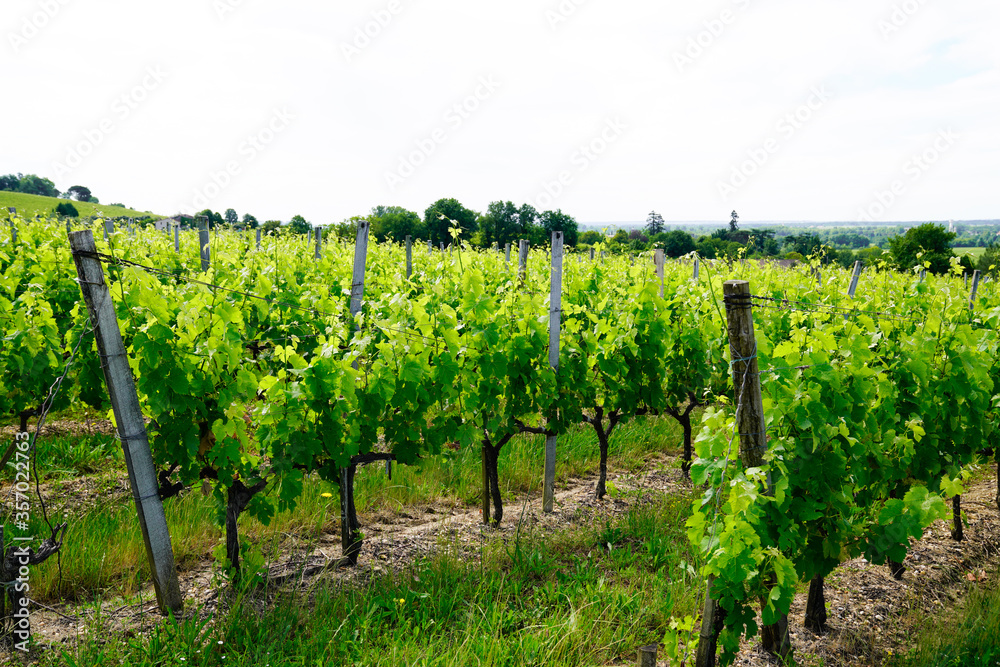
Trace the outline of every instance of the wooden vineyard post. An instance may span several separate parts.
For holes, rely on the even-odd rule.
[[[848,295],[853,299],[855,295],[859,279],[862,269],[862,261],[856,261],[854,265],[851,281],[849,286]]]
[[[321,246],[322,242],[321,229],[318,225],[315,229],[315,240],[314,259],[318,261],[321,259],[322,253]]]
[[[663,249],[656,249],[654,253],[654,262],[657,275],[660,281],[660,287],[659,294],[661,298],[664,296],[664,266],[665,262],[664,251]]]
[[[200,252],[202,271],[208,271],[210,267],[210,263],[211,256],[210,245],[209,224],[207,220],[202,223],[202,225],[199,231],[199,238]]]
[[[518,258],[519,266],[518,271],[519,281],[522,285],[525,280],[527,272],[527,265],[529,249],[529,241],[522,239],[518,243]]]
[[[432,254],[433,250],[433,245],[431,240],[428,240],[427,243],[428,255]]]
[[[593,261],[595,257],[595,251],[593,247],[591,247],[589,251],[589,258],[592,262]]]
[[[507,266],[509,267],[510,262],[511,244],[506,242],[505,247],[505,257]]]
[[[643,646],[638,649],[638,667],[656,667],[657,663],[657,656],[658,644],[653,644]]]
[[[412,272],[412,239],[411,235],[406,235],[405,240],[406,266],[406,277],[408,281],[411,278]]]
[[[108,241],[115,231],[114,226],[114,221],[110,219],[104,219],[104,240]]]
[[[561,319],[561,298],[563,255],[563,232],[552,232],[551,243],[550,313],[549,332],[549,365],[558,374]],[[546,436],[543,493],[543,512],[552,513],[554,505],[554,494],[557,438],[555,434]],[[554,421],[556,407],[548,420]]]
[[[261,245],[261,230],[259,227],[255,229],[256,244],[256,248],[259,252]]]
[[[182,612],[183,606],[169,532],[158,487],[156,473],[135,385],[122,339],[108,285],[104,282],[104,273],[96,254],[96,248],[91,230],[71,232],[69,237],[81,289],[95,332],[99,355],[104,361],[102,368],[124,453],[133,498],[136,506],[157,600],[161,612]]]
[[[744,468],[761,467],[767,448],[766,428],[763,412],[749,282],[742,280],[731,280],[724,283],[724,299],[732,363],[732,373],[737,411],[736,429],[739,434],[740,458]],[[710,596],[713,577],[709,577],[697,662],[697,667],[706,667],[715,663],[716,642],[721,625],[721,616],[724,612]],[[762,644],[764,649],[785,659],[791,651],[787,615],[782,615],[776,624],[761,628]],[[768,474],[769,493],[771,485],[770,474]]]
[[[698,256],[695,256],[694,260],[693,275],[692,277],[695,282],[699,279],[699,266],[700,260]]]
[[[174,223],[174,227],[173,231],[174,235],[174,243],[175,253],[180,253],[180,238],[179,234],[180,228],[180,223]]]
[[[356,565],[363,541],[359,538],[360,525],[357,519],[353,485],[356,468],[356,464],[352,463],[340,469],[340,482],[341,528],[343,564]],[[350,311],[353,329],[357,331],[357,318],[361,310],[364,292],[365,270],[369,237],[370,221],[362,220],[357,225],[357,229],[350,298]],[[359,366],[359,358],[355,357],[352,365],[356,371]]]
[[[974,310],[976,296],[981,277],[980,271],[976,270],[973,274],[972,283],[969,299],[969,307],[970,311]]]
[[[16,246],[17,240],[17,230],[15,222],[12,216],[9,220],[11,235],[11,245],[12,247]],[[16,214],[16,208],[12,207],[9,207],[8,210],[11,214]]]

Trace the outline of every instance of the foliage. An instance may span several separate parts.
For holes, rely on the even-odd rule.
[[[469,238],[476,230],[477,217],[476,213],[466,208],[454,198],[440,199],[426,209],[424,216],[424,223],[429,240],[436,246],[441,243],[450,243],[453,239],[449,232],[452,220],[456,221],[464,238]]]
[[[293,234],[306,235],[311,231],[312,227],[310,223],[305,218],[300,215],[294,215],[289,222],[288,228]]]
[[[57,205],[54,212],[58,215],[72,217],[79,217],[79,213],[75,206],[68,202],[64,202]]]
[[[647,216],[645,229],[648,235],[651,236],[665,232],[665,226],[664,221],[661,215],[654,211],[653,211]]]
[[[951,248],[951,243],[957,236],[955,232],[949,232],[942,224],[926,223],[909,229],[901,236],[896,236],[889,239],[889,248],[897,269],[903,271],[911,271],[915,265],[920,265],[930,272],[938,275],[949,272],[954,253]]]

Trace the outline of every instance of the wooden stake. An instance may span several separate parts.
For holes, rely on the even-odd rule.
[[[406,235],[405,240],[406,266],[406,277],[408,281],[411,278],[412,272],[412,239],[411,235]]]
[[[693,276],[693,280],[697,281],[699,278],[699,264],[700,260],[699,257],[695,256],[694,261]]]
[[[203,225],[199,232],[200,253],[201,259],[202,270],[207,272],[209,270],[211,261],[210,241],[209,230],[209,224],[206,219],[202,224]]]
[[[174,223],[174,230],[173,228],[174,236],[174,243],[175,253],[180,253],[180,240],[179,235],[180,227],[180,223]]]
[[[649,645],[640,647],[638,650],[638,667],[656,667],[657,663],[657,654],[658,644],[651,644]]]
[[[519,266],[518,272],[519,280],[522,284],[525,280],[527,271],[527,264],[529,249],[529,245],[527,240],[521,239],[518,243],[519,256],[518,254]]]
[[[656,273],[661,283],[659,292],[661,299],[664,295],[664,268],[665,258],[663,249],[656,249],[654,253],[654,261]]]
[[[96,256],[96,248],[91,230],[71,232],[69,238],[81,288],[95,332],[99,355],[104,360],[103,371],[125,457],[133,498],[136,506],[160,612],[182,612],[183,606],[168,528],[159,494],[156,472],[135,385],[118,325],[114,307],[101,265]]]
[[[362,541],[359,536],[360,526],[357,519],[353,486],[355,466],[352,464],[340,469],[340,492],[342,551],[345,560],[351,564],[356,564]],[[361,310],[363,300],[367,251],[369,237],[370,221],[362,220],[357,225],[357,229],[351,291],[350,310],[354,331],[358,328],[357,317]],[[355,357],[352,366],[356,371],[359,366],[359,357]]]
[[[551,243],[550,311],[549,336],[549,365],[558,375],[561,319],[561,295],[563,255],[563,232],[552,232]],[[546,437],[543,494],[543,512],[549,513],[553,512],[557,439],[556,435]],[[556,415],[552,413],[548,421],[553,421]]]
[[[318,261],[321,259],[322,253],[321,248],[322,240],[321,231],[319,225],[315,229],[315,240],[314,259]]]
[[[261,237],[262,233],[260,228],[259,227],[255,229],[256,244],[256,248],[259,252],[261,245]]]
[[[970,311],[974,309],[976,297],[981,276],[980,271],[976,270],[973,274],[972,283],[969,300],[969,307]]]

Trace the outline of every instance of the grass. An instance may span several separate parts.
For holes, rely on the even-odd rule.
[[[91,621],[91,631],[102,641],[85,641],[64,652],[48,651],[41,656],[41,665],[119,664],[128,666],[231,665],[594,665],[622,659],[634,661],[636,647],[661,639],[672,616],[695,613],[697,590],[681,562],[692,559],[683,526],[691,505],[690,498],[659,497],[602,526],[585,525],[566,529],[547,540],[526,531],[506,545],[499,538],[484,543],[478,558],[464,558],[446,543],[435,557],[415,565],[407,572],[389,575],[362,586],[343,586],[322,582],[303,594],[278,594],[271,605],[258,600],[239,599],[213,619],[192,617],[177,624],[162,623],[144,637],[107,636],[99,617]],[[615,539],[609,550],[604,539],[611,533]]]
[[[953,249],[956,255],[957,256],[968,255],[973,259],[977,259],[983,255],[986,249],[985,247],[957,247]]]
[[[60,570],[55,557],[38,567],[32,582],[33,598],[43,602],[135,595],[148,576],[145,553],[131,497],[120,494],[88,508],[73,505],[72,488],[61,497],[53,497],[57,484],[46,495],[53,521],[69,521]],[[356,479],[356,502],[362,524],[369,523],[371,515],[381,511],[393,514],[405,507],[428,504],[462,507],[478,507],[481,490],[481,465],[478,448],[430,458],[418,467],[393,466],[393,480],[388,480],[381,465],[360,469]],[[265,562],[287,552],[289,538],[298,548],[339,526],[339,501],[335,486],[316,478],[307,479],[295,509],[278,513],[267,526],[245,514],[240,520],[241,542],[254,546]],[[109,436],[85,436],[81,438],[40,438],[37,468],[41,476],[64,480],[102,470],[94,485],[111,485],[124,475],[124,463],[119,443]],[[194,489],[164,503],[175,555],[180,571],[200,566],[223,540],[216,518],[219,509],[214,498]],[[610,439],[609,468],[613,472],[638,468],[651,451],[676,451],[681,437],[679,426],[669,418],[646,417],[621,425]],[[516,521],[518,496],[540,492],[544,451],[539,437],[517,437],[500,451],[499,473],[506,502],[504,522]],[[575,428],[558,440],[557,491],[571,479],[595,471],[598,464],[596,437],[589,426]],[[33,535],[47,536],[31,485]],[[273,487],[265,493],[277,494]]]
[[[53,214],[57,205],[70,200],[6,191],[0,191],[0,211],[6,219],[7,207],[16,207],[18,215],[26,220],[37,215]],[[70,201],[82,217],[99,216],[119,217],[120,216],[145,217],[153,214],[127,208],[84,202]]]
[[[994,571],[988,579],[989,583],[971,583],[965,595],[963,608],[954,613],[933,617],[918,636],[915,645],[909,652],[895,657],[890,663],[892,667],[995,667],[1000,661],[1000,590],[996,586],[998,573]]]

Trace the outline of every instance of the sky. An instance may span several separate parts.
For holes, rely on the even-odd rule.
[[[1000,162],[1000,4],[994,0],[795,0],[642,1],[638,0],[379,0],[327,2],[298,0],[100,0],[4,0],[0,13],[0,173],[34,173],[50,178],[60,190],[84,184],[101,200],[164,214],[233,208],[264,221],[301,215],[314,224],[331,224],[387,204],[422,212],[437,199],[454,197],[476,212],[501,199],[569,213],[582,223],[642,221],[654,210],[668,221],[727,221],[735,209],[743,221],[906,221],[998,219]]]

